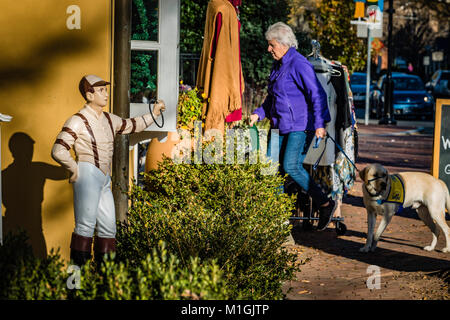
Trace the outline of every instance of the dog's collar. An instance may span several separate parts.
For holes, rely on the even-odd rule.
[[[371,195],[373,197],[377,197],[381,195],[382,193],[386,191],[386,189],[382,190],[379,192],[375,194],[373,194],[367,189],[367,185],[365,183],[365,188],[369,195]],[[371,184],[370,183],[379,179],[381,179],[385,177],[383,176],[379,176],[368,180],[367,183],[367,184]]]
[[[370,183],[379,179],[385,178],[380,176],[381,177],[376,177],[371,179],[367,181],[367,184],[366,184],[364,184],[364,186],[368,194],[372,197],[378,197],[382,195],[386,190],[387,189],[379,190],[381,191],[375,194],[373,194],[367,189],[367,185],[368,184],[370,184]]]
[[[368,194],[372,197],[377,197],[381,195],[385,190],[383,190],[375,194],[373,194],[368,190],[366,185],[364,183],[364,186]]]
[[[387,202],[390,203],[394,203],[399,205],[399,210],[398,208],[397,213],[399,213],[403,210],[403,206],[405,197],[405,190],[403,182],[400,177],[396,174],[390,176],[389,193],[388,191],[387,195],[386,199],[380,199],[375,201],[380,205]]]

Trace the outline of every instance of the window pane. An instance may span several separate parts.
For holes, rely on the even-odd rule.
[[[132,32],[131,39],[135,40],[158,41],[158,36],[159,0],[133,0],[132,5]]]
[[[133,103],[148,103],[149,100],[157,97],[157,81],[158,59],[158,51],[131,51],[131,80],[130,89],[131,93],[130,100]]]

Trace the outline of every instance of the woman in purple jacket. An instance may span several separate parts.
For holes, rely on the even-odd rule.
[[[279,138],[280,153],[279,157],[282,168],[295,182],[311,196],[315,204],[319,209],[319,219],[318,230],[324,230],[328,225],[336,208],[336,202],[327,197],[315,183],[303,166],[303,162],[314,136],[323,139],[326,135],[325,124],[330,121],[330,116],[327,103],[327,96],[318,79],[312,66],[304,56],[297,52],[298,42],[291,28],[282,22],[278,22],[269,27],[265,35],[268,45],[268,52],[273,56],[274,61],[268,82],[268,95],[262,105],[254,111],[250,118],[250,127],[256,122],[269,117],[272,129],[279,129],[279,136],[271,138]],[[269,143],[268,156],[274,158],[271,152]]]

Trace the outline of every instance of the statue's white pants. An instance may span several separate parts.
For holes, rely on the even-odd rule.
[[[97,227],[97,236],[103,238],[115,238],[116,232],[116,222],[114,201],[111,189],[111,179],[109,175],[105,175],[101,170],[91,163],[85,162],[78,162],[78,179],[73,183],[74,197],[75,225],[74,232],[79,235],[87,237],[93,237],[96,225]]]

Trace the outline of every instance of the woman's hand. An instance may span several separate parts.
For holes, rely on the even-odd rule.
[[[257,114],[254,114],[250,115],[249,127],[250,126],[251,128],[254,124],[255,123],[258,121],[259,117]]]
[[[323,138],[321,139],[325,138],[327,132],[326,131],[324,128],[317,128],[315,132],[316,137],[319,138]]]

